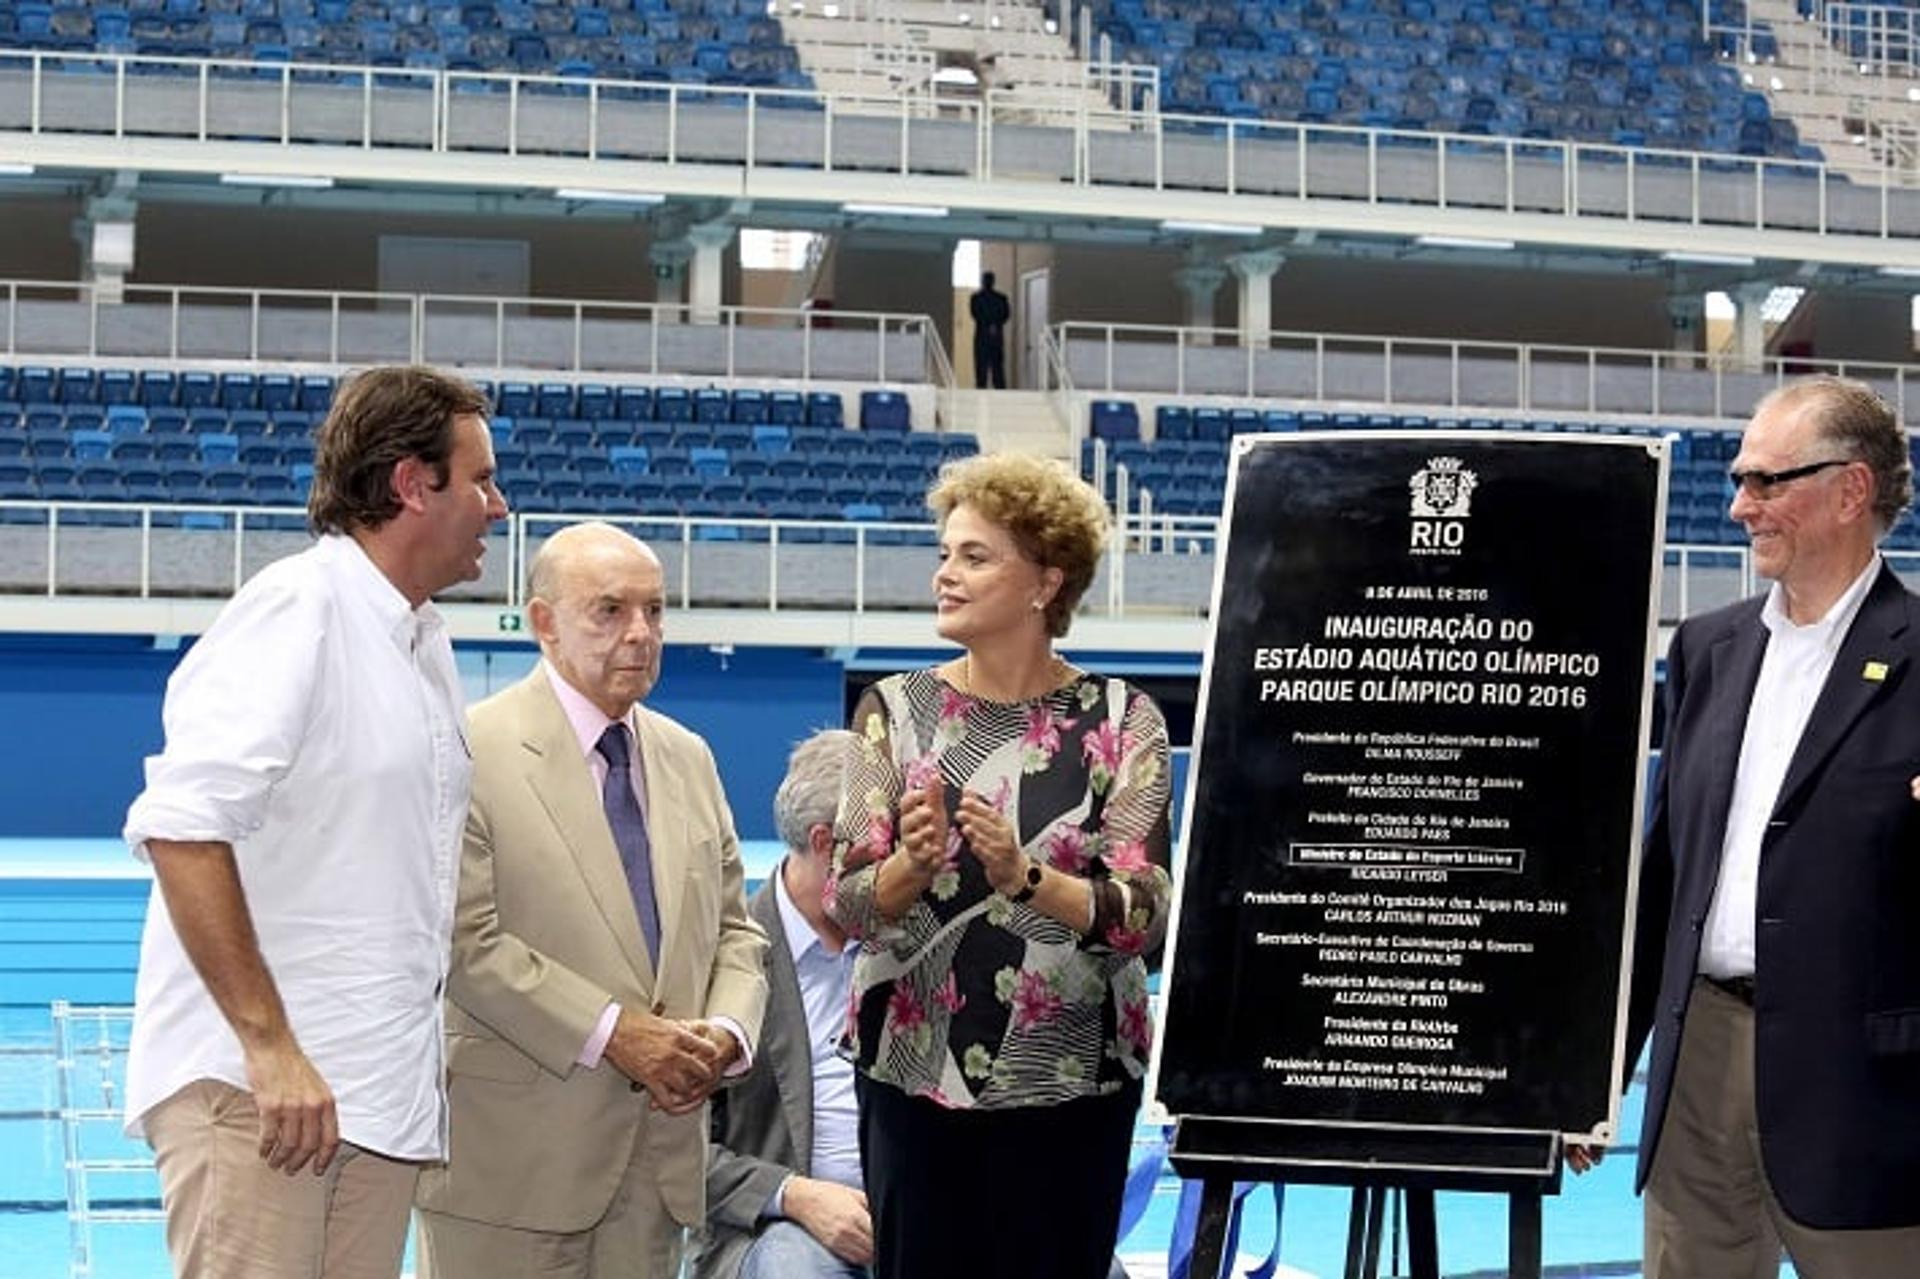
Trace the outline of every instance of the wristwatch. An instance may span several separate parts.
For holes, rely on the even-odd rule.
[[[1010,900],[1016,903],[1024,903],[1033,898],[1043,878],[1042,867],[1038,862],[1028,859],[1023,885],[1017,892],[1011,895]]]

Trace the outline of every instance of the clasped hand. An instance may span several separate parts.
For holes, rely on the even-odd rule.
[[[623,1009],[603,1055],[614,1067],[649,1091],[656,1106],[667,1114],[680,1115],[692,1112],[705,1102],[739,1054],[741,1046],[727,1030],[707,1020],[683,1020]]]
[[[1001,893],[1016,890],[1024,882],[1027,860],[1010,823],[982,796],[970,790],[963,791],[952,821],[978,860],[990,884]],[[945,858],[950,830],[944,804],[943,783],[935,780],[923,788],[906,791],[900,802],[899,836],[904,852],[915,867],[924,872],[935,871]]]

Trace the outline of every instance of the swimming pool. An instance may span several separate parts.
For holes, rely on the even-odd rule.
[[[15,841],[0,841],[0,1115],[0,1274],[10,1279],[63,1279],[76,1271],[76,1223],[68,1208],[67,1133],[61,1121],[61,1077],[51,1005],[58,999],[86,1005],[124,1005],[131,1002],[139,933],[147,903],[149,883],[114,841]],[[1567,1191],[1544,1207],[1545,1259],[1551,1273],[1567,1277],[1633,1276],[1640,1272],[1640,1212],[1631,1192],[1632,1152],[1618,1149],[1595,1173],[1568,1182]],[[170,1273],[157,1220],[157,1188],[150,1170],[133,1168],[90,1176],[92,1214],[85,1221],[92,1275],[108,1279],[164,1279]],[[1341,1188],[1300,1186],[1286,1192],[1281,1258],[1286,1266],[1310,1276],[1342,1273],[1350,1192]],[[1448,1277],[1489,1276],[1505,1272],[1506,1206],[1493,1196],[1441,1195],[1438,1206],[1442,1270]],[[72,1100],[79,1105],[110,1111],[117,1106],[117,1047],[124,1047],[124,1025],[104,1031],[83,1018],[68,1057]],[[1165,1258],[1181,1184],[1168,1172],[1156,1184],[1150,1207],[1119,1249],[1141,1273],[1158,1273],[1150,1258]],[[144,1163],[145,1148],[120,1136],[117,1122],[104,1119],[78,1124],[79,1153],[88,1161]],[[1274,1228],[1270,1196],[1255,1196],[1241,1241],[1241,1252],[1265,1256]],[[758,880],[778,861],[778,844],[758,842],[744,849],[749,876]],[[1636,1143],[1641,1106],[1637,1084],[1623,1111],[1623,1142]],[[1159,1132],[1143,1126],[1136,1135],[1137,1149],[1149,1147]]]

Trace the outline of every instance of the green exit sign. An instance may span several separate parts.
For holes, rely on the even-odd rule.
[[[516,612],[503,612],[498,615],[498,630],[503,633],[516,633],[522,631],[522,616]]]

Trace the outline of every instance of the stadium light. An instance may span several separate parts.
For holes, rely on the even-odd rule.
[[[1517,247],[1513,240],[1438,234],[1425,234],[1416,237],[1415,243],[1424,247],[1510,251]]]
[[[1920,267],[1886,265],[1878,268],[1878,273],[1883,276],[1901,278],[1920,278]]]
[[[241,187],[278,187],[312,189],[327,189],[334,185],[333,178],[324,175],[227,172],[220,175],[220,182],[225,185]]]
[[[32,163],[14,162],[0,162],[0,176],[31,176],[35,171],[35,167]]]
[[[588,202],[599,202],[651,207],[662,204],[666,198],[663,194],[647,192],[631,192],[606,189],[569,187],[555,189],[554,194],[558,199]]]
[[[1755,260],[1752,256],[1688,251],[1668,251],[1662,254],[1663,259],[1670,262],[1699,265],[1739,267],[1751,267],[1755,265]]]
[[[1241,236],[1257,236],[1264,233],[1265,228],[1259,225],[1199,220],[1166,219],[1159,224],[1162,231]]]
[[[850,201],[840,205],[844,213],[880,216],[892,216],[931,219],[947,218],[950,211],[947,206]]]

